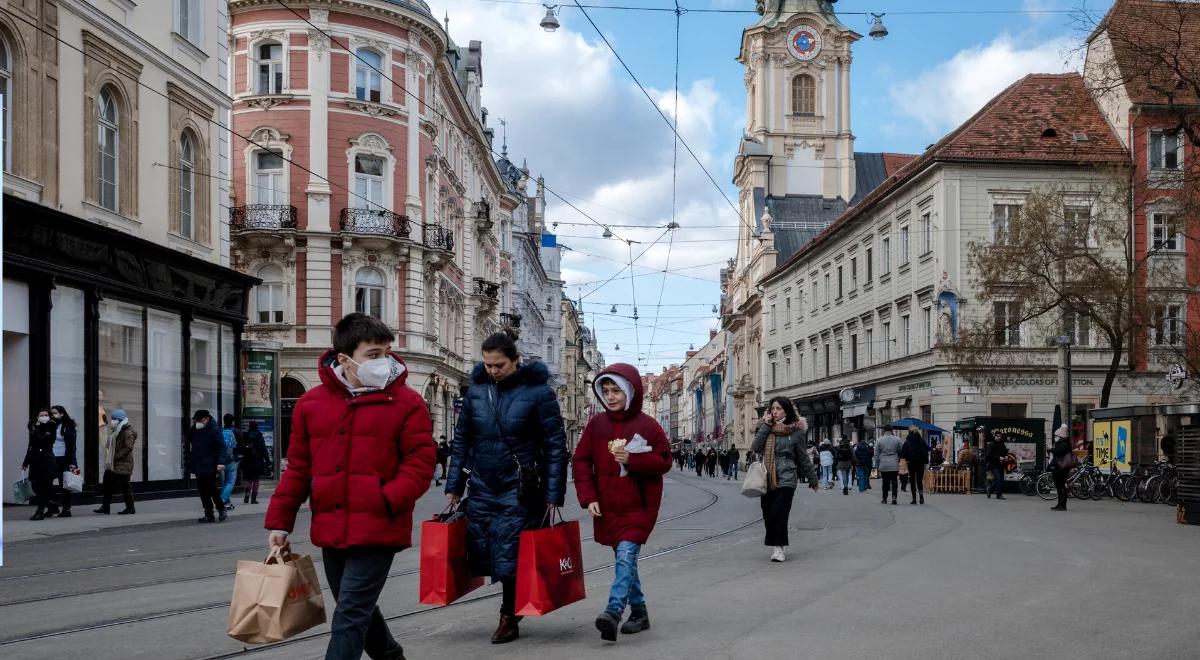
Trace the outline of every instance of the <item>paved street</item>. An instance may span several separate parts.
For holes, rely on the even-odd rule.
[[[1066,515],[1052,512],[1043,500],[1013,495],[1003,503],[977,496],[930,496],[925,507],[880,505],[874,494],[842,496],[840,490],[798,494],[792,517],[792,545],[787,564],[770,564],[762,544],[757,502],[740,497],[734,482],[698,478],[672,471],[660,525],[644,554],[641,570],[654,628],[647,633],[619,640],[619,650],[635,658],[746,658],[781,657],[892,658],[1141,657],[1194,658],[1195,612],[1200,602],[1200,529],[1174,524],[1173,510],[1159,505],[1077,502]],[[96,528],[91,515],[43,524],[43,530],[73,526],[82,532],[30,539],[24,508],[6,508],[6,566],[0,573],[0,656],[25,660],[77,657],[85,649],[90,659],[240,657],[241,645],[223,634],[235,560],[262,557],[261,517],[244,506],[223,526],[191,524],[195,502],[176,500],[147,504],[175,510],[184,521]],[[417,551],[399,554],[380,604],[410,658],[594,658],[614,656],[592,627],[612,575],[606,550],[585,540],[589,599],[541,619],[526,618],[520,642],[501,648],[488,644],[499,601],[488,586],[451,608],[430,610],[417,603]],[[325,625],[286,645],[244,655],[262,658],[321,658]],[[440,507],[441,499],[433,492],[422,501],[417,514],[427,517]],[[302,532],[294,544],[303,552],[313,551]]]

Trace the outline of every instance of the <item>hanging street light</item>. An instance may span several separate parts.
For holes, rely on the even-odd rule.
[[[717,305],[715,303],[712,308],[712,313],[716,314],[719,313],[719,310]]]
[[[604,231],[602,235],[603,238],[612,238],[613,236],[612,232],[610,230],[607,226],[605,226]]]
[[[619,343],[614,346],[614,350],[617,351],[621,351]]]
[[[869,32],[869,36],[876,41],[884,40],[890,33],[883,23],[882,19],[885,14],[876,14],[872,13],[874,20]]]
[[[545,31],[549,33],[555,32],[560,27],[560,23],[556,17],[555,12],[557,5],[553,5],[545,4],[546,10],[546,14],[540,23],[540,27]]]
[[[634,306],[632,319],[636,321],[637,321],[639,317],[638,316],[637,308],[635,307]]]
[[[612,305],[612,306],[610,310],[610,314],[617,314],[618,312],[616,305]]]

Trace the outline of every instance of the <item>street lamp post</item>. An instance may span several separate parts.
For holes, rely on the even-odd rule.
[[[1050,341],[1050,345],[1058,347],[1058,361],[1060,400],[1065,412],[1069,434],[1073,424],[1071,361],[1071,346],[1073,342],[1073,337],[1069,335],[1054,336]]]

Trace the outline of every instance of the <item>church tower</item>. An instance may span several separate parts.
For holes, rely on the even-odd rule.
[[[855,195],[854,137],[851,126],[850,72],[853,43],[862,37],[840,22],[833,10],[834,0],[757,0],[757,7],[762,19],[744,31],[738,61],[744,65],[747,98],[745,137],[735,170],[736,182],[743,191],[760,188],[767,197],[802,195],[850,201]],[[766,161],[752,165],[747,159]]]

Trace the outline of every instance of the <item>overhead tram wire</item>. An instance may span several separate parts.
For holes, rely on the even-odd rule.
[[[217,120],[207,117],[200,117],[205,121],[231,134],[264,151],[269,151],[276,154],[285,162],[313,176],[346,193],[382,210],[387,211],[382,206],[363,196],[335,182],[288,158],[279,152],[273,151],[268,147],[257,142],[250,138],[235,131],[230,127]],[[64,46],[80,54],[86,59],[90,59],[106,66],[110,65],[108,61],[91,54],[27,19],[6,8],[2,10],[6,15],[27,25]],[[170,104],[178,102],[165,93],[148,85],[136,79],[135,84],[164,99]],[[232,179],[225,179],[221,177],[205,175],[215,179],[238,183]],[[171,166],[163,166],[173,169],[178,169]]]
[[[411,97],[445,122],[466,135],[494,158],[501,158],[502,154],[497,153],[490,144],[470,131],[464,128],[448,116],[437,109],[432,103],[423,100],[409,89],[409,86],[398,83],[389,75],[359,55],[357,51],[314,24],[306,17],[302,15],[294,8],[285,4],[284,0],[274,0],[277,4],[320,34],[353,56],[355,60],[365,65],[403,92],[407,96]],[[608,225],[603,224],[564,198],[543,182],[543,188],[562,201],[582,216],[586,218],[599,227],[611,231]],[[446,37],[450,39],[447,32]]]
[[[668,226],[671,232],[664,266],[655,319],[649,344],[653,347],[661,312],[663,296],[665,289],[674,239],[674,230],[678,228],[677,217],[677,184],[679,136],[678,132],[679,114],[679,85],[681,20],[682,14],[678,0],[675,0],[675,48],[674,71],[674,107],[673,114],[675,122],[675,129],[673,133],[672,189],[671,222]]]
[[[634,306],[632,319],[634,323],[635,345],[640,355],[640,330],[638,322],[639,318],[637,313],[636,288],[634,280],[630,278],[631,292],[631,298]],[[634,272],[633,267],[634,266],[632,254],[632,244],[629,244],[629,267],[631,274]]]
[[[1075,14],[1078,10],[1030,9],[1011,10],[907,10],[889,11],[886,15],[909,15],[916,16],[939,15],[999,15],[1022,14]],[[673,8],[667,7],[628,5],[581,4],[575,3],[580,8],[604,10],[646,12],[674,12]],[[693,8],[682,8],[685,13],[718,14],[759,14],[755,9]],[[544,2],[540,0],[477,0],[483,2],[498,4],[544,6]],[[836,16],[872,16],[873,12],[857,11],[835,11]],[[560,7],[570,7],[573,5],[560,5]]]

